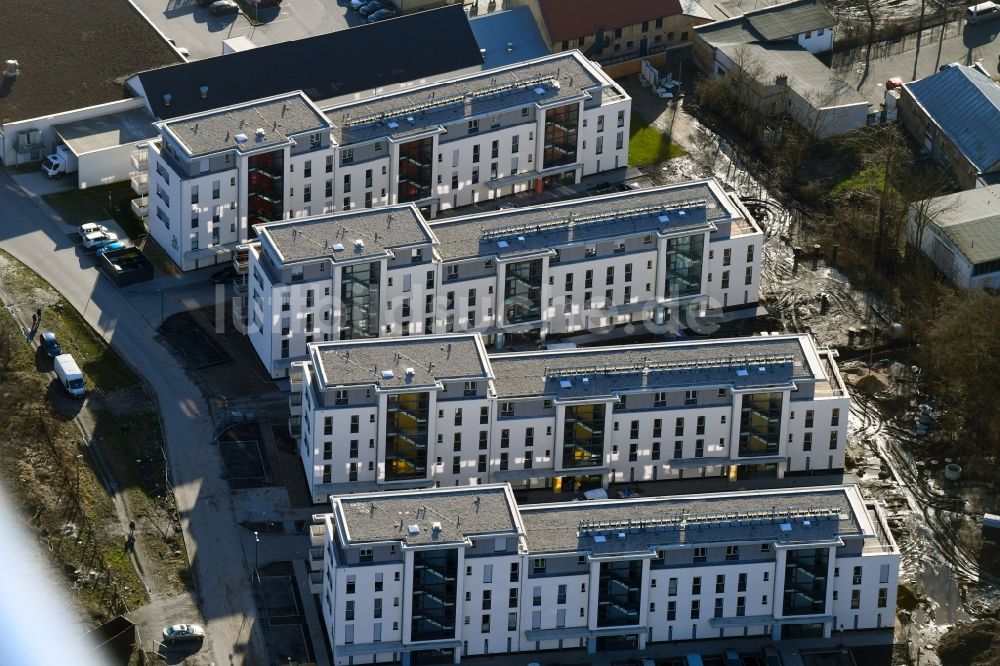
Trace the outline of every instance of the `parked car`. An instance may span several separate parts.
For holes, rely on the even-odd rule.
[[[90,222],[92,223],[85,223],[78,228],[78,232],[81,237],[84,237],[91,233],[98,232],[108,233],[109,229],[105,226],[100,225]]]
[[[202,640],[205,636],[205,631],[200,625],[192,624],[178,624],[169,626],[163,629],[163,642],[168,643]]]
[[[54,333],[50,331],[46,331],[42,333],[41,340],[41,347],[50,358],[54,358],[62,354],[61,347]]]
[[[384,8],[382,4],[376,0],[374,0],[363,6],[359,11],[362,15],[366,17]]]
[[[215,284],[222,284],[230,282],[236,277],[237,273],[236,268],[230,266],[211,274],[210,280]]]
[[[120,241],[116,240],[111,242],[110,242],[105,245],[97,250],[96,254],[101,255],[109,251],[121,249],[125,248],[125,244]]]
[[[212,15],[218,16],[223,15],[238,14],[240,10],[239,6],[232,0],[218,0],[209,6],[209,10]]]
[[[779,652],[774,645],[766,645],[763,650],[766,666],[783,666],[783,662]]]
[[[391,18],[397,15],[397,12],[393,10],[388,8],[384,8],[372,13],[373,14],[368,15],[368,22],[375,22]]]
[[[86,392],[84,378],[82,372],[71,354],[60,354],[54,358],[54,369],[59,380],[69,394],[75,397],[84,397]]]
[[[93,231],[83,236],[83,247],[87,249],[92,249],[102,247],[110,243],[118,241],[118,238],[116,234],[107,230],[105,227],[101,230]]]
[[[351,8],[356,11],[360,10],[363,7],[368,4],[372,0],[350,0],[349,3]]]

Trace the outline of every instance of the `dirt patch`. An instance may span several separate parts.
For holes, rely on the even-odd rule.
[[[5,94],[0,94],[0,115],[12,121],[21,120],[123,99],[122,83],[126,77],[137,72],[179,62],[179,58],[126,0],[87,0],[79,2],[50,2],[42,3],[2,2],[4,57],[19,60],[21,73],[15,80],[2,82],[7,89]]]

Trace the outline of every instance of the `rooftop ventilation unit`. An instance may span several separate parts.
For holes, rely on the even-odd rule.
[[[405,370],[406,375],[410,377],[414,376],[415,374],[415,369],[412,367],[407,367]]]
[[[240,133],[235,135],[235,141],[240,144],[245,143],[248,139],[247,135],[243,133]]]
[[[408,115],[407,117],[406,115],[406,119],[409,123],[413,124],[415,121],[414,117],[412,115]]]
[[[499,249],[505,249],[509,247],[509,243],[505,240],[501,240],[496,242]]]
[[[541,95],[545,93],[545,88],[541,86],[534,88],[534,91],[536,95]]]
[[[602,543],[606,542],[606,537],[603,535],[595,535],[594,537],[594,541],[598,543]]]
[[[364,250],[365,245],[363,239],[356,239],[355,242],[355,250],[360,251]]]
[[[572,388],[573,385],[571,381],[567,379],[563,379],[559,381],[560,388],[566,389],[571,388]]]
[[[263,139],[265,135],[265,130],[262,128],[257,128],[255,133],[257,138],[259,139]]]
[[[389,121],[387,125],[389,129],[395,129],[399,127],[398,123],[394,121]]]
[[[738,377],[745,377],[749,376],[749,372],[747,369],[743,368],[739,368],[736,373]]]
[[[786,522],[787,523],[781,523],[780,526],[780,530],[783,532],[789,532],[793,529],[791,524]]]
[[[661,223],[664,223],[669,222],[669,216],[665,214],[659,216],[658,219]]]
[[[409,535],[414,536],[420,534],[420,527],[416,524],[410,524],[407,529]]]
[[[442,528],[442,527],[441,523],[436,521],[432,523],[432,530],[436,532],[440,532]]]
[[[391,370],[383,370],[381,373],[381,378],[385,380],[390,380],[394,378],[394,372]]]
[[[344,250],[344,246],[343,244],[338,242],[333,244],[332,249],[336,252],[340,252]]]
[[[19,64],[17,60],[10,59],[12,60],[6,60],[5,63],[4,76],[8,78],[13,78],[19,76]]]
[[[200,95],[201,99],[206,99],[208,94],[208,87],[207,85],[203,85],[199,87]]]

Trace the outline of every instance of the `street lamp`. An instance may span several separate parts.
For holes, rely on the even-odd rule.
[[[255,545],[255,559],[254,574],[256,574],[259,583],[258,561],[258,553],[260,540],[258,531],[254,531]],[[254,579],[252,575],[251,580]]]

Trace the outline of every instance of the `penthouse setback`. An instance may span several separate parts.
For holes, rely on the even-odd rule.
[[[397,91],[386,91],[369,98],[338,103],[321,111],[305,93],[298,91],[158,122],[160,137],[149,146],[150,233],[184,271],[229,259],[236,245],[256,237],[257,223],[413,202],[429,219],[442,210],[564,183],[575,183],[585,176],[626,166],[631,99],[592,62],[573,51]]]
[[[476,487],[333,497],[331,513],[319,516],[312,532],[314,570],[322,569],[322,582],[315,584],[336,664],[393,662],[416,663],[461,663],[462,657],[581,648],[591,653],[615,650],[642,650],[654,643],[762,635],[775,640],[879,629],[892,632],[900,556],[877,503],[864,500],[856,485],[518,506],[508,485],[493,484]]]
[[[296,363],[292,379],[292,429],[299,439],[299,450],[314,503],[324,502],[329,494],[399,488],[462,486],[506,481],[518,488],[547,488],[570,495],[612,483],[715,477],[734,480],[829,472],[843,469],[850,400],[831,351],[817,349],[809,335],[792,335],[661,343],[488,355],[480,334],[455,334],[384,340],[346,341],[310,344],[308,361]]]
[[[762,233],[744,207],[712,179],[596,197],[427,222],[413,204],[260,225],[260,242],[249,249],[248,305],[237,307],[237,315],[246,317],[249,339],[272,377],[284,376],[293,361],[304,359],[308,342],[463,331],[482,332],[487,344],[501,348],[637,323],[664,332],[692,325],[703,313],[757,308]]]

